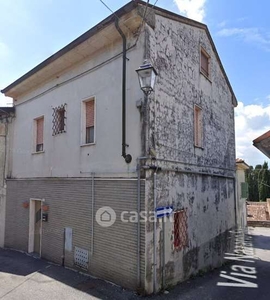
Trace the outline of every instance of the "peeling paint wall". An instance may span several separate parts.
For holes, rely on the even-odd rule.
[[[160,219],[157,225],[157,289],[162,287],[162,273],[163,245],[165,257],[165,275],[163,279],[165,286],[182,281],[200,270],[205,270],[221,264],[223,260],[223,253],[228,249],[228,242],[226,238],[229,230],[235,226],[235,145],[233,97],[221,69],[205,30],[156,15],[154,28],[147,25],[146,57],[151,60],[157,69],[158,75],[154,93],[150,97],[148,104],[149,113],[147,139],[149,148],[154,148],[157,154],[158,160],[151,163],[164,169],[157,174],[157,206],[173,205],[175,210],[186,209],[188,217],[188,247],[179,251],[173,248],[173,221],[169,219],[164,226],[165,243],[162,242],[162,225]],[[146,226],[146,292],[153,292],[153,223]],[[203,148],[194,147],[194,104],[202,107]],[[146,171],[146,199],[149,211],[154,210],[153,191],[153,171]],[[201,45],[210,56],[210,78],[208,79],[200,73],[200,49]]]

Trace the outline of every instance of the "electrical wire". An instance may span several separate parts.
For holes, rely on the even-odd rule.
[[[136,44],[138,40],[141,33],[141,31],[145,22],[146,22],[146,20],[151,11],[156,5],[158,1],[159,0],[156,0],[154,4],[151,6],[151,10],[149,11],[147,15],[146,14],[149,7],[148,5],[150,1],[148,0],[146,4],[146,6],[143,17],[141,24],[139,28],[139,32],[136,40]]]
[[[114,11],[102,0],[98,0],[115,16],[120,22],[120,19]],[[128,26],[123,23],[123,24],[133,35],[133,32]]]

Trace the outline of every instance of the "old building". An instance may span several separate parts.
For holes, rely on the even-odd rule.
[[[248,196],[248,184],[246,181],[246,170],[250,169],[249,168],[249,165],[242,159],[237,158],[236,161],[236,192],[237,206],[236,204],[237,212],[237,226],[241,228],[245,228],[247,225],[247,203],[246,203]]]
[[[235,153],[234,108],[237,102],[209,32],[207,26],[157,7],[147,7],[144,2],[135,0],[131,2],[49,58],[7,87],[2,92],[13,98],[16,109],[11,145],[12,151],[7,191],[5,246],[29,252],[35,252],[42,257],[70,267],[82,269],[93,275],[112,281],[125,287],[144,290],[149,293],[184,280],[193,274],[220,265],[223,260],[223,254],[228,248],[227,234],[235,226],[236,214],[235,183]],[[153,64],[158,73],[153,94],[145,97],[139,87],[136,71],[145,59]],[[161,217],[156,221],[155,211],[165,207],[169,216]]]
[[[12,129],[12,121],[15,115],[15,107],[0,107],[0,247],[4,247],[5,229],[6,194],[6,178],[8,175],[10,150],[9,146],[9,142],[10,132]]]

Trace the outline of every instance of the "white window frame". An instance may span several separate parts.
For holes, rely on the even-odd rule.
[[[33,126],[32,143],[32,154],[35,154],[44,153],[44,140],[45,134],[44,136],[45,129],[44,131],[45,125],[45,119],[44,115],[42,115],[34,119],[33,120]],[[36,151],[37,141],[37,120],[42,119],[43,117],[43,150],[41,151]]]
[[[96,105],[96,97],[94,96],[90,96],[92,97],[87,97],[87,98],[82,100],[81,105],[81,146],[88,146],[95,145],[96,143]],[[86,143],[86,106],[85,106],[87,102],[91,102],[89,101],[94,101],[94,142],[92,143]]]

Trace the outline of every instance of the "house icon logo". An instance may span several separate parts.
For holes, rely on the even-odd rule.
[[[108,227],[112,226],[115,222],[116,218],[116,214],[114,210],[110,207],[100,207],[96,213],[96,221],[100,226],[104,227]]]

